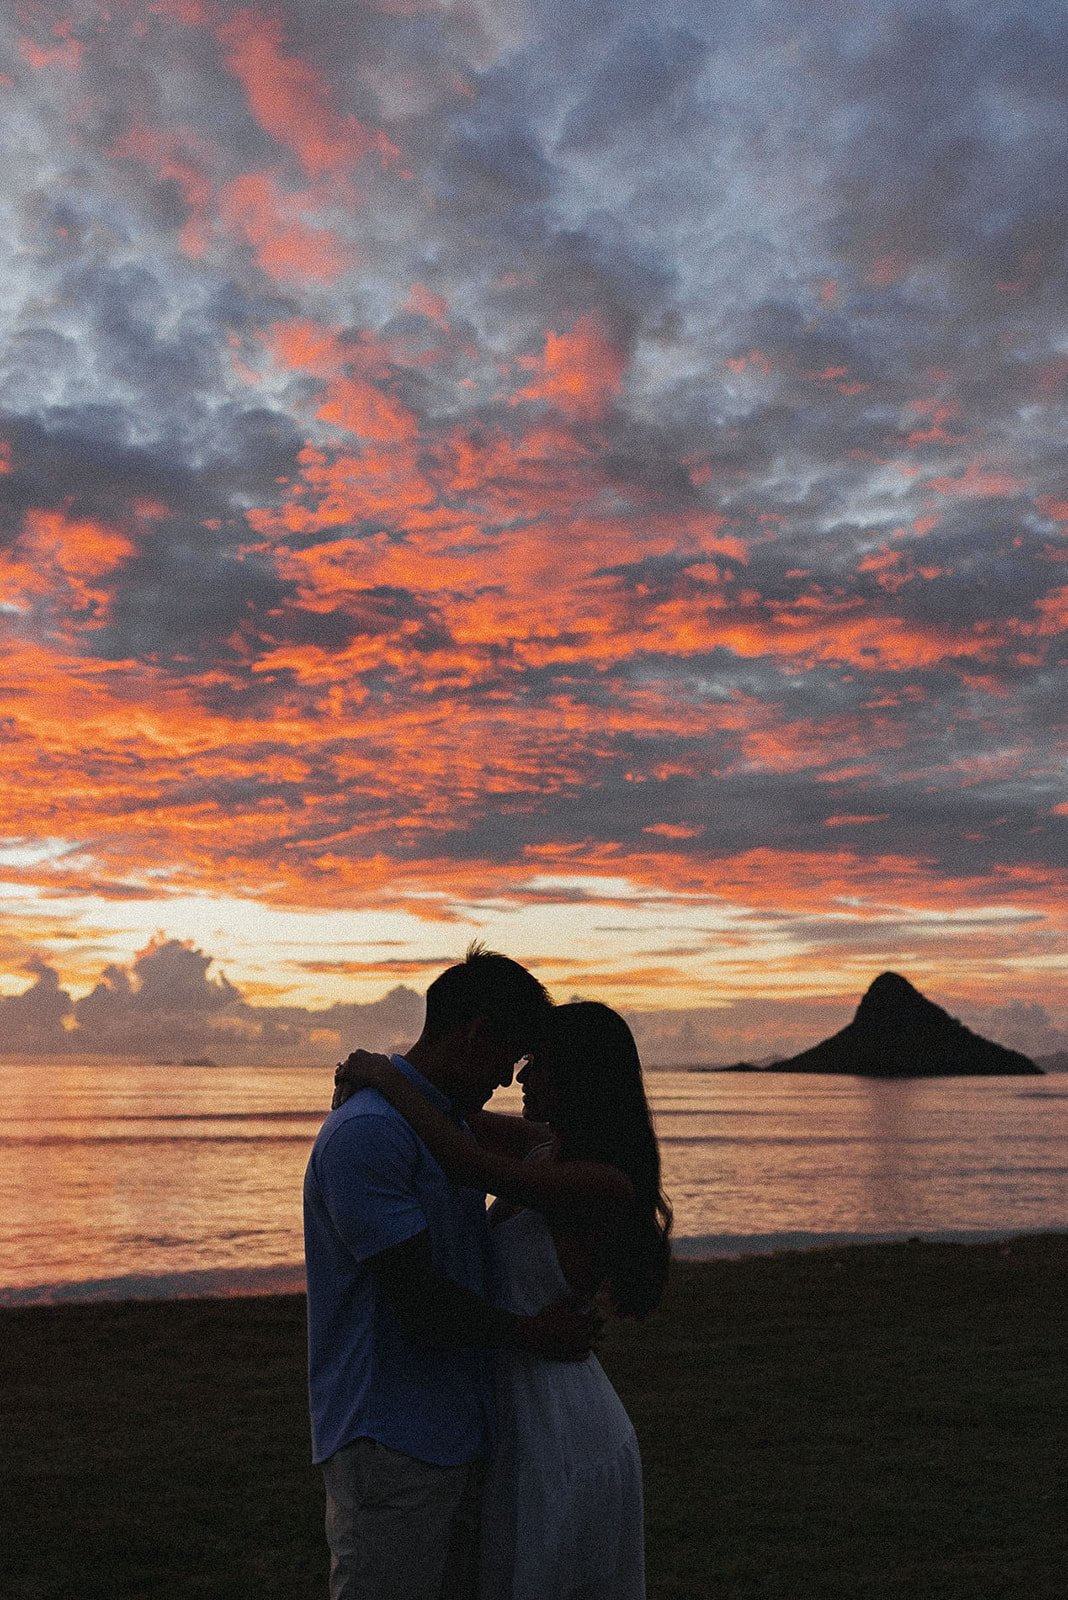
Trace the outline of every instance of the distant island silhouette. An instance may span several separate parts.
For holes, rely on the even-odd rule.
[[[1044,1075],[1032,1059],[976,1034],[918,991],[905,977],[887,971],[875,979],[860,1002],[852,1022],[831,1037],[791,1057],[775,1061],[770,1070],[892,1078],[973,1075]],[[759,1070],[749,1063],[738,1063],[734,1070]]]

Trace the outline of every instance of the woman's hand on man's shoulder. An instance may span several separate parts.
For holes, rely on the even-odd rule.
[[[380,1086],[383,1071],[393,1071],[389,1056],[357,1049],[348,1056],[345,1061],[337,1065],[334,1076],[334,1090],[330,1109],[336,1109],[361,1088]]]

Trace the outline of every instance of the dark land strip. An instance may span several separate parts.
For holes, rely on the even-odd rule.
[[[920,1243],[860,1247],[676,1266],[667,1302],[647,1326],[610,1328],[601,1356],[637,1424],[645,1461],[650,1600],[1061,1600],[1068,1598],[1068,1237],[1045,1236],[979,1245]],[[0,1595],[3,1600],[186,1600],[324,1600],[326,1571],[319,1476],[309,1465],[304,1392],[304,1303],[289,1296],[29,1308],[0,1312]]]

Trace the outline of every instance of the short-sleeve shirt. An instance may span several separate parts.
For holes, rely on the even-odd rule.
[[[315,1142],[304,1178],[304,1217],[308,1299],[309,1387],[314,1462],[321,1462],[358,1438],[369,1438],[413,1458],[440,1465],[457,1465],[488,1454],[492,1443],[492,1390],[488,1354],[478,1348],[430,1349],[409,1340],[368,1264],[376,1254],[427,1231],[434,1267],[446,1277],[486,1299],[491,1299],[485,1196],[479,1191],[454,1185],[399,1113],[375,1089],[357,1091],[326,1119]],[[440,1109],[452,1117],[449,1100],[401,1056],[391,1060]]]

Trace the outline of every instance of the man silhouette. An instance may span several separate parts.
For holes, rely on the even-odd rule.
[[[321,1465],[325,1481],[331,1600],[476,1600],[483,1466],[494,1441],[489,1350],[509,1345],[555,1359],[580,1359],[591,1347],[591,1322],[562,1302],[526,1319],[493,1306],[484,1195],[452,1185],[410,1127],[377,1091],[366,1088],[333,1108],[318,1135],[305,1173],[304,1202],[308,1300],[309,1384],[314,1460]],[[464,961],[441,974],[427,990],[425,1026],[414,1046],[393,1061],[436,1105],[459,1121],[484,1106],[496,1087],[510,1083],[516,1061],[534,1046],[550,1002],[544,988],[523,967],[503,956],[472,945]]]

